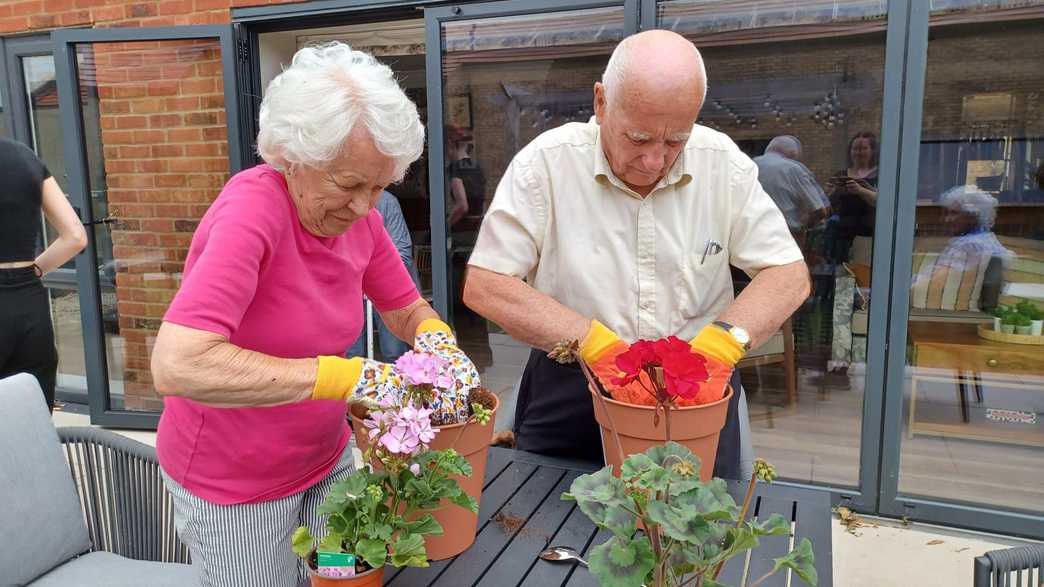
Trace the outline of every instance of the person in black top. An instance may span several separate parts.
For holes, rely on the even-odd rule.
[[[40,280],[43,275],[61,266],[86,246],[87,238],[83,225],[44,163],[26,145],[0,137],[0,379],[23,371],[34,374],[43,389],[48,408],[53,409],[55,382],[58,361],[47,291]],[[40,210],[57,232],[59,236],[41,254],[36,255],[41,229]]]
[[[841,170],[828,180],[830,191],[830,204],[837,218],[834,248],[830,256],[838,262],[847,261],[869,265],[870,240],[873,234],[878,187],[878,151],[876,134],[864,130],[858,133],[850,140],[847,157],[847,167]]]
[[[473,138],[470,130],[458,127],[449,127],[447,131],[448,145],[447,156],[449,160],[446,176],[449,182],[447,211],[450,227],[454,226],[466,216],[481,216],[484,210],[485,200],[485,177],[480,165],[469,156],[468,149]]]

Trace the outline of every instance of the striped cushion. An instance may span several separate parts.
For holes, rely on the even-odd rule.
[[[991,256],[988,252],[966,249],[942,254],[926,253],[915,256],[913,271],[918,277],[914,282],[911,292],[911,307],[918,309],[964,311],[981,311],[979,304],[983,282]]]

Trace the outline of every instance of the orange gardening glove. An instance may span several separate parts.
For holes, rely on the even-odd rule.
[[[624,386],[615,385],[612,380],[623,376],[623,372],[615,365],[617,357],[627,351],[630,346],[610,329],[596,320],[592,320],[591,326],[579,349],[581,358],[591,369],[602,385],[615,400],[646,404],[645,398],[654,403],[652,396],[645,388],[653,388],[647,376],[643,374],[640,379]],[[637,398],[643,400],[639,402],[630,398]]]

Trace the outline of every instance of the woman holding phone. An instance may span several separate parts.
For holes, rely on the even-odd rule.
[[[847,167],[841,170],[828,180],[832,208],[838,216],[838,223],[836,227],[836,248],[834,252],[838,261],[848,261],[869,266],[877,197],[878,175],[878,151],[876,134],[864,130],[856,134],[850,141],[847,154]]]

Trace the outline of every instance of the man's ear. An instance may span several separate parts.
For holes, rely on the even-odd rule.
[[[606,97],[605,88],[601,82],[595,82],[594,87],[594,103],[593,103],[596,122],[601,126],[608,107]]]

